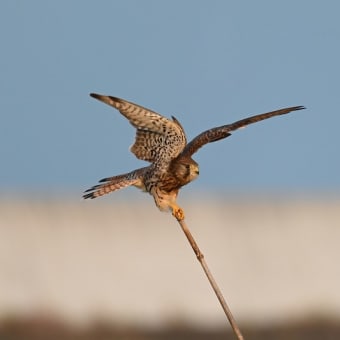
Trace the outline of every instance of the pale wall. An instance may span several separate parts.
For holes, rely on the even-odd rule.
[[[70,321],[85,322],[94,318],[103,318],[121,323],[157,326],[172,323],[187,323],[213,326],[225,322],[224,316],[200,266],[176,221],[171,215],[157,211],[151,200],[143,197],[127,204],[110,199],[80,202],[49,200],[44,201],[28,200],[0,201],[0,317],[50,311]],[[206,197],[205,204],[199,203],[203,198],[194,202],[181,201],[182,206],[186,207],[187,223],[201,248],[235,316],[239,321],[264,323],[272,321],[277,322],[314,315],[339,317],[340,310],[340,200],[293,200],[288,198],[280,199],[216,200]]]

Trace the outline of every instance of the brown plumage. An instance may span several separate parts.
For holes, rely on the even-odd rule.
[[[200,134],[187,144],[184,130],[176,118],[168,119],[157,113],[133,103],[114,97],[101,95],[92,93],[91,96],[119,110],[137,130],[135,142],[130,149],[135,155],[139,159],[151,162],[151,165],[125,174],[102,179],[99,184],[85,191],[84,198],[95,198],[119,189],[132,185],[150,193],[159,209],[164,211],[171,210],[178,219],[184,219],[183,210],[177,205],[176,200],[179,189],[196,178],[199,173],[199,166],[191,157],[198,149],[208,143],[220,140],[230,136],[231,132],[251,124],[276,116],[303,109],[303,106],[291,107],[253,116],[234,123],[213,128]]]

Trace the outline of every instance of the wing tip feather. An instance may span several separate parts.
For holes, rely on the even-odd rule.
[[[306,109],[306,107],[301,105],[299,106],[293,107],[292,110],[295,111]]]

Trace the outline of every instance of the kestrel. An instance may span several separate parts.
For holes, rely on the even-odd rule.
[[[83,198],[92,199],[129,186],[134,186],[153,195],[156,206],[162,211],[172,211],[173,215],[180,221],[184,218],[183,210],[175,203],[180,188],[199,176],[199,166],[191,157],[197,150],[206,144],[220,140],[230,136],[232,131],[269,118],[306,108],[302,106],[291,107],[253,116],[230,124],[217,127],[204,131],[187,144],[184,128],[173,115],[171,120],[157,113],[138,105],[119,98],[91,93],[90,96],[103,102],[119,110],[137,130],[134,144],[130,148],[131,152],[139,159],[150,162],[150,165],[121,175],[105,178],[99,181],[101,184],[96,185],[85,191]]]

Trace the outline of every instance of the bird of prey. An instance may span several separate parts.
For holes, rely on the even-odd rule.
[[[162,211],[170,211],[179,220],[184,219],[184,211],[175,203],[180,188],[195,179],[199,174],[199,166],[191,157],[197,150],[206,144],[220,140],[230,136],[232,131],[272,117],[303,109],[303,106],[295,106],[249,117],[230,124],[206,130],[187,143],[185,132],[178,120],[172,116],[172,120],[148,109],[128,101],[115,97],[91,93],[90,96],[107,104],[117,109],[136,129],[135,141],[130,150],[137,158],[152,163],[148,166],[143,167],[121,175],[100,179],[100,184],[96,185],[85,191],[83,198],[92,199],[128,186],[134,186],[153,195],[156,206]]]

